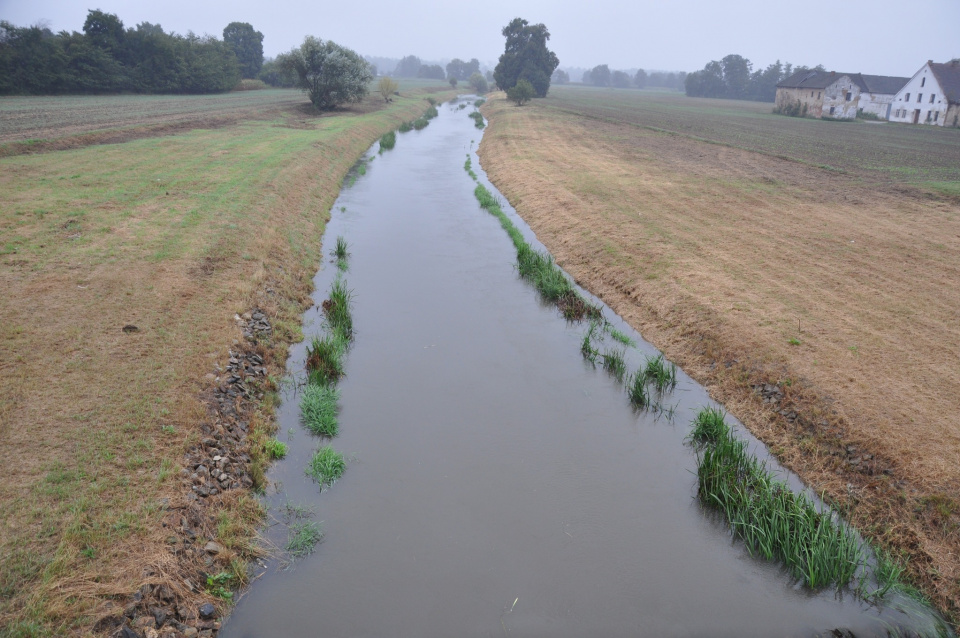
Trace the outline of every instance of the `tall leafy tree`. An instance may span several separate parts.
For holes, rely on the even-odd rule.
[[[633,79],[634,85],[638,88],[643,88],[646,86],[648,77],[644,69],[638,69]]]
[[[516,18],[501,30],[506,40],[505,51],[500,57],[494,72],[494,79],[500,89],[507,90],[515,86],[519,80],[525,79],[533,86],[536,97],[545,97],[549,89],[551,76],[559,64],[558,57],[545,46],[550,37],[549,32],[544,24],[531,25],[524,19]]]
[[[610,80],[612,86],[616,88],[629,88],[631,84],[631,78],[625,71],[616,70],[611,73]]]
[[[302,45],[278,57],[278,64],[294,72],[298,79],[298,86],[307,93],[314,106],[320,110],[329,110],[346,103],[361,101],[368,93],[369,84],[373,78],[370,66],[361,56],[354,51],[330,41],[326,41],[307,35]]]
[[[234,51],[240,66],[240,70],[243,78],[255,78],[261,69],[263,62],[263,34],[255,30],[251,24],[243,22],[232,22],[223,29],[223,41]]]
[[[401,59],[398,63],[393,74],[398,77],[418,77],[422,64],[421,60],[416,56],[410,55]]]
[[[603,87],[609,86],[611,82],[611,73],[607,64],[604,64],[596,66],[589,71],[589,83],[593,84],[594,86]]]
[[[720,62],[723,72],[724,91],[726,97],[737,99],[746,99],[749,94],[752,64],[749,60],[739,55],[731,54],[724,57]]]

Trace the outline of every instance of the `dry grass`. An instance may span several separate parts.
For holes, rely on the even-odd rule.
[[[840,174],[752,152],[580,115],[562,96],[515,109],[502,98],[489,100],[483,109],[491,123],[479,149],[485,170],[566,269],[702,383],[811,486],[824,491],[864,532],[910,559],[909,575],[956,622],[960,604],[960,436],[956,414],[960,385],[960,205],[866,187],[856,174]],[[754,383],[779,383],[786,398],[773,410],[752,389]]]
[[[163,530],[164,504],[180,503],[185,489],[178,477],[185,453],[211,418],[201,398],[214,382],[208,377],[240,334],[233,316],[259,306],[271,316],[276,338],[265,355],[275,374],[283,370],[286,343],[299,337],[300,314],[320,259],[320,239],[341,179],[362,151],[385,132],[423,112],[423,96],[411,96],[384,107],[372,99],[355,110],[324,117],[281,111],[213,129],[195,129],[179,135],[0,159],[0,396],[0,458],[6,470],[0,489],[0,624],[6,635],[59,635],[89,632],[97,618],[113,613],[141,584],[163,582],[178,569]],[[220,523],[204,530],[229,548],[248,544],[257,509],[236,495],[219,499]],[[265,426],[250,424],[261,439]],[[130,323],[140,331],[122,331]]]

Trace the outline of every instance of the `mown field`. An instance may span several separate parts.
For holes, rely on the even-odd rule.
[[[312,115],[303,96],[282,92],[186,98],[147,97],[19,99],[3,101],[3,109],[44,114],[33,125],[25,115],[4,129],[59,135],[79,148],[0,158],[0,443],[0,461],[6,469],[0,488],[0,636],[57,636],[89,633],[99,618],[117,619],[132,594],[143,584],[167,584],[188,612],[205,599],[225,608],[196,574],[200,568],[242,578],[258,509],[248,490],[231,490],[211,498],[196,543],[216,539],[223,548],[210,566],[194,554],[174,552],[168,536],[188,509],[189,481],[183,482],[184,453],[212,432],[208,400],[231,350],[244,344],[235,316],[259,308],[269,319],[273,333],[257,347],[272,375],[282,375],[286,344],[299,336],[300,315],[321,257],[319,240],[341,180],[355,160],[380,135],[424,113],[430,89],[406,89],[389,105],[373,94],[361,105],[332,114]],[[173,118],[185,123],[184,129],[103,146],[75,131],[76,127],[126,126],[132,119],[147,125]],[[251,435],[250,449],[234,451],[262,463],[254,440],[269,431],[269,402],[244,422]],[[225,103],[237,107],[239,115],[210,129],[204,114],[222,112]],[[270,379],[258,382],[269,398]],[[100,634],[116,625],[107,623],[97,627]]]
[[[576,87],[553,87],[543,106],[618,123],[661,130],[799,161],[815,166],[832,168],[857,176],[865,182],[883,184],[895,183],[916,185],[960,196],[960,129],[883,123],[859,120],[840,122],[786,117],[772,114],[772,105],[765,103],[686,97],[680,94]]]
[[[800,120],[768,114],[769,105],[648,93],[555,87],[547,98],[519,108],[495,97],[482,108],[491,121],[479,150],[484,169],[568,272],[612,307],[673,360],[701,382],[813,488],[907,567],[909,578],[957,622],[960,610],[960,431],[955,415],[960,388],[960,205],[951,194],[960,184],[960,131],[926,127]]]

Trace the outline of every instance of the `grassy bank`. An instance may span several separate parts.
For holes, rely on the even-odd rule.
[[[301,338],[300,321],[320,258],[320,237],[342,179],[358,156],[384,133],[425,112],[423,94],[403,94],[388,105],[374,101],[332,116],[313,116],[299,107],[213,129],[197,128],[178,135],[0,159],[0,288],[0,370],[5,381],[0,390],[0,451],[8,471],[0,490],[0,625],[5,636],[38,636],[90,631],[98,619],[118,614],[128,597],[144,583],[160,584],[179,573],[179,555],[171,551],[165,524],[189,491],[189,476],[181,474],[185,452],[202,444],[213,426],[207,400],[228,375],[222,373],[230,350],[244,345],[241,315],[257,307],[267,317],[272,330],[258,337],[258,351],[271,375],[283,374],[287,343]],[[259,508],[244,489],[209,496],[212,523],[202,526],[199,541],[214,540],[225,549],[215,556],[215,567],[226,570],[248,550]],[[264,457],[270,428],[270,379],[250,384],[269,401],[243,421],[251,434],[250,455]],[[224,605],[209,589],[197,587],[192,603],[205,598]]]
[[[700,118],[683,118],[663,104],[632,103],[626,93],[604,101],[603,93],[557,91],[520,109],[495,96],[482,107],[489,123],[479,151],[486,172],[566,270],[705,386],[769,446],[772,452],[874,542],[906,563],[906,578],[957,620],[960,609],[960,473],[954,461],[960,454],[960,434],[947,406],[960,391],[960,336],[954,316],[960,301],[960,209],[950,201],[918,198],[916,189],[875,188],[868,172],[851,163],[841,173],[738,148],[732,143],[707,143],[709,130],[682,136],[663,132],[680,121],[732,134],[747,120],[764,120],[760,131],[772,136],[782,120],[785,140],[796,125],[838,129],[833,124],[740,112],[738,103],[699,101],[683,106],[706,111]],[[881,158],[889,170],[913,162],[890,160],[881,142],[865,135],[860,157]],[[948,155],[916,164],[924,179],[951,166]],[[918,137],[955,131],[897,131],[883,134]],[[853,123],[857,130],[880,125]]]

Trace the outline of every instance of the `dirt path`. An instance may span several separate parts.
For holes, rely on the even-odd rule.
[[[911,577],[944,609],[960,610],[960,440],[955,414],[960,388],[960,266],[960,206],[867,189],[853,177],[736,149],[587,118],[534,103],[520,109],[494,98],[483,109],[492,122],[479,150],[486,172],[567,270],[706,386],[815,489],[824,490],[857,526],[889,548],[908,556]]]

